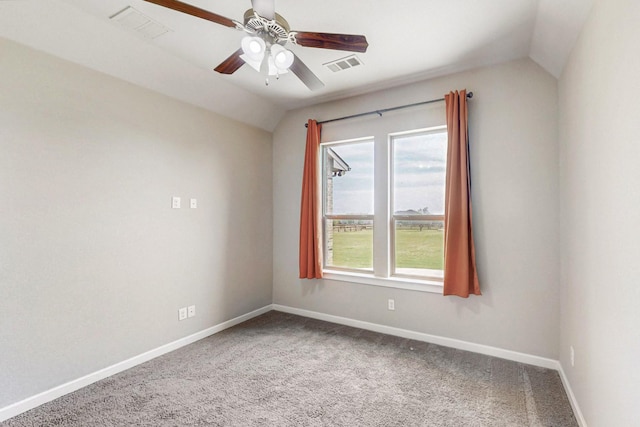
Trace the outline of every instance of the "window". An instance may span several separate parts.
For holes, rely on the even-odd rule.
[[[322,144],[324,267],[326,273],[356,277],[368,277],[394,283],[409,282],[415,284],[425,283],[438,284],[443,277],[444,200],[447,139],[446,127],[440,127],[385,135],[384,141],[371,137]]]
[[[437,131],[404,134],[391,137],[392,155],[392,176],[393,209],[391,233],[393,245],[393,274],[400,275],[437,278],[442,278],[444,259],[443,243],[444,225],[444,209],[447,132]]]
[[[360,270],[373,272],[373,230],[374,208],[374,145],[372,139],[366,139],[326,145],[323,148],[323,190],[324,258],[325,268]]]

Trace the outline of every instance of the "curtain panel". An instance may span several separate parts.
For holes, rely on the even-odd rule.
[[[453,295],[466,298],[471,294],[481,295],[476,266],[472,224],[472,216],[470,170],[468,142],[468,115],[466,90],[451,92],[445,96],[448,139],[445,203],[444,240],[444,295]]]
[[[320,192],[318,184],[318,156],[320,143],[321,127],[316,121],[310,119],[308,122],[305,157],[303,175],[301,203],[299,257],[299,277],[309,279],[322,278],[322,246],[320,212]]]

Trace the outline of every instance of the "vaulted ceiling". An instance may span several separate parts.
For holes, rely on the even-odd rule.
[[[588,14],[593,0],[374,0],[326,0],[320,1],[276,0],[276,11],[288,21],[292,30],[366,35],[369,45],[367,53],[356,53],[363,65],[335,73],[322,65],[353,54],[349,52],[287,45],[326,85],[321,90],[311,91],[290,72],[266,86],[264,77],[246,65],[231,75],[221,75],[212,69],[239,48],[243,32],[139,0],[0,0],[0,36],[261,128],[272,131],[286,110],[401,84],[528,56],[558,78],[564,64]],[[152,39],[109,18],[130,6],[170,31]],[[198,7],[238,21],[251,6],[251,0],[182,0]]]

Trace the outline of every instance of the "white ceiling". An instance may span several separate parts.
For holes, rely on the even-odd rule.
[[[350,52],[289,46],[326,85],[323,89],[312,93],[291,72],[265,86],[263,77],[246,65],[232,75],[220,75],[212,70],[239,47],[242,32],[139,0],[0,0],[0,36],[264,129],[272,130],[286,110],[417,80],[529,56],[558,78],[594,0],[326,0],[313,2],[296,0],[276,0],[276,11],[287,19],[292,30],[327,32],[365,35],[369,43],[368,52],[357,55],[365,65],[337,73],[330,72],[321,64],[347,56]],[[109,17],[130,5],[173,31],[151,41],[111,21]],[[231,19],[240,21],[251,0],[182,0]]]

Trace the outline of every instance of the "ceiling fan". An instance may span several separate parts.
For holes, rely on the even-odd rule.
[[[177,0],[143,0],[222,25],[244,31],[248,34],[242,41],[242,47],[235,52],[216,67],[215,71],[224,74],[232,74],[246,63],[266,76],[265,83],[269,84],[269,76],[277,76],[291,70],[311,91],[324,87],[324,83],[291,51],[283,47],[288,43],[306,47],[341,50],[365,53],[369,44],[364,35],[356,35],[295,31],[291,31],[288,23],[283,17],[275,12],[275,0],[251,0],[252,8],[246,11],[242,23]]]

